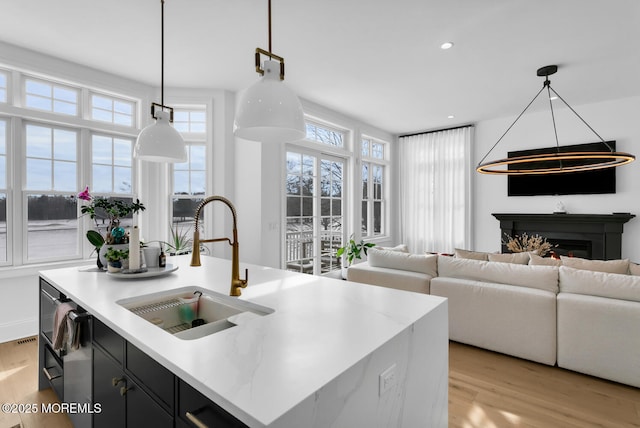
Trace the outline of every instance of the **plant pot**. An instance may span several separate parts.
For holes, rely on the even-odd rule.
[[[117,249],[120,250],[127,249],[129,248],[129,244],[107,244],[105,243],[100,249],[99,253],[99,257],[101,262],[104,266],[108,266],[108,262],[106,258],[106,254],[109,248]]]
[[[116,273],[121,271],[122,269],[122,262],[120,261],[109,261],[107,267],[107,271],[111,273]]]

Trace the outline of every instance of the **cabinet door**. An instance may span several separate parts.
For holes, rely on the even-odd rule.
[[[173,417],[168,413],[133,381],[129,380],[128,389],[126,392],[126,399],[127,427],[131,428],[138,427],[173,428]]]
[[[101,428],[124,427],[126,414],[125,400],[125,396],[121,395],[120,388],[127,386],[127,382],[124,377],[122,369],[107,356],[103,351],[94,346],[93,365],[93,376],[94,380],[93,391],[93,397],[94,403],[101,403],[101,412],[94,414],[93,423],[93,428]]]

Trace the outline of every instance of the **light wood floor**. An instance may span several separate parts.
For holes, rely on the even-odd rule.
[[[456,343],[450,343],[449,403],[449,426],[463,428],[495,428],[526,427],[557,428],[616,427],[640,427],[640,389],[630,387],[596,378],[503,355]],[[57,399],[51,390],[37,391],[37,366],[38,351],[36,338],[30,338],[0,344],[0,403],[40,404],[53,402]],[[0,412],[0,428],[71,428],[71,423],[65,414],[8,414]]]

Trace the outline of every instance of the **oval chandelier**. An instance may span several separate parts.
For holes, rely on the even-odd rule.
[[[615,151],[551,86],[548,76],[556,73],[558,68],[555,64],[537,69],[537,75],[546,77],[543,86],[531,101],[480,161],[477,166],[476,171],[483,174],[509,175],[560,174],[594,170],[615,167],[630,163],[635,160],[635,156],[628,153]],[[509,131],[546,88],[548,94],[557,152],[509,157],[492,161],[484,162],[488,156],[501,141]],[[552,93],[559,99],[595,134],[607,150],[599,151],[578,151],[562,152],[559,145],[551,94]]]

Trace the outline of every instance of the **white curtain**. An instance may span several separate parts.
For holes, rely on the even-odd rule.
[[[454,129],[431,132],[399,138],[399,161],[400,209],[400,230],[402,242],[407,244],[412,252],[453,252],[454,248],[470,248],[470,192],[471,156],[470,151],[473,127],[469,126]]]

